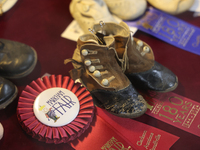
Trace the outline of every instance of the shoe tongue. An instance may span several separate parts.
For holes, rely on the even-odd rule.
[[[112,36],[104,36],[103,39],[105,43],[103,44],[100,42],[98,41],[101,39],[97,38],[99,37],[93,34],[86,34],[84,35],[79,37],[78,41],[78,45],[90,44],[101,45],[107,46],[111,45],[114,41],[114,37]]]
[[[110,36],[106,36],[108,37],[104,37],[104,41],[106,43],[104,44],[99,43],[99,41],[95,39],[88,39],[87,42],[91,42],[89,43],[93,44],[97,45],[95,44],[100,45],[109,46],[114,42],[114,38]]]
[[[98,41],[94,39],[90,39],[88,40],[87,41],[87,42],[94,43],[94,44],[98,44],[99,45]]]

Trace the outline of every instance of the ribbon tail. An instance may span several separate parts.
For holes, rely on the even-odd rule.
[[[82,76],[83,72],[83,68],[79,68],[77,69],[73,69],[69,71],[69,73],[71,77],[74,81],[78,79]]]

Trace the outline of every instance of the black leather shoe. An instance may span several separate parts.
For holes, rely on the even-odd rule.
[[[35,50],[31,47],[22,43],[17,42],[3,39],[0,39],[0,76],[7,78],[20,78],[25,76],[32,72],[37,62],[37,55]]]
[[[145,90],[151,90],[159,92],[169,92],[173,90],[177,87],[178,83],[178,79],[176,75],[170,70],[162,65],[155,61],[154,66],[149,70],[143,72],[137,73],[132,73],[126,74],[129,79],[134,85],[136,87]]]
[[[13,83],[8,80],[4,79],[5,78],[0,77],[0,109],[3,109],[7,107],[5,106],[8,106],[16,97],[18,92],[17,88]]]

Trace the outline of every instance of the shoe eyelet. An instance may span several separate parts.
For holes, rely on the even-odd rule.
[[[83,49],[81,52],[83,56],[87,56],[88,54],[88,50],[87,49]]]
[[[93,74],[95,77],[100,77],[101,75],[100,71],[96,70],[95,70]]]
[[[84,63],[86,66],[90,66],[91,65],[91,61],[88,59],[84,61]]]
[[[90,66],[89,69],[90,72],[94,72],[96,70],[95,66]]]

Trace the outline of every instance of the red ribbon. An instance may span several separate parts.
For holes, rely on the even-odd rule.
[[[96,121],[94,125],[93,123],[91,128],[89,128],[90,132],[88,135],[87,132],[79,137],[79,141],[73,141],[72,146],[73,147],[77,150],[86,149],[90,150],[97,149],[103,149],[108,150],[112,148],[118,150],[122,150],[122,146],[126,150],[130,149],[143,150],[149,149],[154,150],[169,150],[169,148],[180,138],[176,136],[156,128],[150,126],[139,122],[132,119],[122,118],[113,115],[104,110],[101,109],[97,107],[97,110]],[[117,147],[116,143],[119,142],[121,143],[117,145],[121,145],[121,147]],[[112,137],[113,137],[117,140],[112,141]]]

